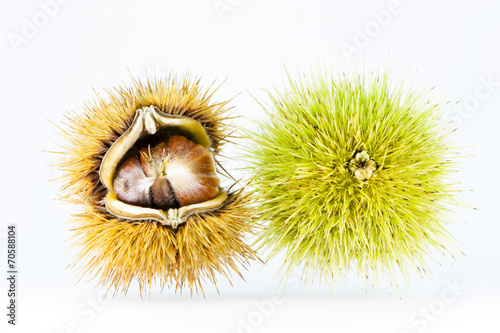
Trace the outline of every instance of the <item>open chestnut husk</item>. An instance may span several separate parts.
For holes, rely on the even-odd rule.
[[[141,293],[151,289],[154,280],[162,287],[173,287],[175,291],[187,288],[191,291],[203,290],[203,284],[209,282],[215,284],[219,273],[229,278],[233,272],[241,277],[241,268],[258,257],[244,239],[254,231],[255,208],[251,195],[236,183],[223,188],[217,158],[231,128],[226,122],[227,102],[210,102],[216,89],[202,89],[199,80],[187,75],[180,78],[170,76],[164,79],[134,81],[132,86],[113,90],[104,98],[99,96],[95,103],[86,104],[83,112],[70,113],[61,128],[61,136],[65,142],[59,166],[63,173],[62,199],[80,205],[80,211],[73,215],[72,244],[77,253],[72,267],[81,268],[80,276],[87,275],[98,280],[98,284],[126,293],[132,281],[136,280]]]

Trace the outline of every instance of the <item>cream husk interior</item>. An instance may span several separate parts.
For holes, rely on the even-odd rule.
[[[106,209],[112,214],[118,217],[135,220],[155,220],[165,225],[175,228],[180,224],[185,222],[191,214],[211,211],[222,206],[227,198],[227,193],[221,190],[218,196],[208,201],[178,208],[173,208],[166,210],[142,207],[128,204],[117,199],[114,189],[113,184],[114,177],[119,164],[127,153],[135,144],[140,139],[148,135],[154,135],[160,130],[167,128],[174,128],[179,129],[190,134],[192,140],[208,149],[211,143],[209,138],[205,130],[201,124],[194,120],[186,117],[169,115],[161,113],[153,106],[149,106],[137,110],[132,124],[128,130],[115,141],[105,155],[101,164],[99,172],[100,180],[108,190],[105,200]]]

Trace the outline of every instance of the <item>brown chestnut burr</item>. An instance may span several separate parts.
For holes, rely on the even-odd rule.
[[[220,181],[216,174],[214,159],[211,152],[201,145],[179,135],[175,135],[169,138],[168,143],[162,142],[153,147],[149,146],[140,149],[139,154],[130,156],[119,166],[114,181],[114,187],[117,198],[126,203],[139,206],[166,210],[204,202],[215,198],[219,193]]]

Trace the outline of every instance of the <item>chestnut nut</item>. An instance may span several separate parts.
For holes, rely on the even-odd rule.
[[[114,182],[115,193],[118,199],[129,204],[166,210],[203,202],[215,198],[219,192],[219,180],[215,171],[215,164],[212,154],[201,145],[197,144],[183,136],[176,135],[169,138],[168,143],[162,142],[153,147],[149,146],[141,148],[139,156],[133,155],[127,158],[118,169]]]

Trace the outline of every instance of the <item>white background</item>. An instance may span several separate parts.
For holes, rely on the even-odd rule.
[[[278,1],[271,0],[127,1],[80,0],[52,2],[1,0],[0,20],[1,74],[1,187],[0,266],[6,271],[6,225],[14,222],[18,228],[18,324],[15,328],[6,323],[7,279],[1,278],[1,332],[16,332],[323,332],[500,332],[500,269],[499,160],[500,48],[500,3],[496,1],[367,0],[363,1]],[[188,71],[202,76],[205,83],[228,78],[215,99],[224,100],[241,93],[232,103],[235,114],[254,117],[262,111],[250,95],[266,100],[262,89],[282,82],[285,76],[284,65],[293,72],[307,72],[319,64],[334,71],[376,67],[388,59],[396,78],[410,70],[420,82],[436,87],[442,97],[458,105],[450,113],[458,128],[453,138],[467,149],[462,171],[456,177],[465,191],[462,198],[478,210],[462,209],[450,230],[461,243],[466,256],[452,263],[436,256],[438,263],[432,265],[433,277],[410,279],[411,290],[402,282],[398,292],[382,277],[379,287],[363,290],[363,282],[354,276],[339,284],[335,294],[325,285],[313,282],[307,290],[301,282],[279,287],[281,258],[275,258],[266,265],[253,264],[243,280],[233,277],[233,287],[220,278],[220,297],[211,286],[206,286],[206,298],[154,289],[150,300],[140,298],[134,284],[128,295],[101,302],[102,289],[94,289],[94,282],[76,281],[76,271],[64,268],[71,262],[74,252],[66,252],[71,206],[55,201],[59,184],[48,181],[59,174],[49,165],[56,162],[55,157],[43,151],[57,150],[54,127],[50,122],[60,122],[67,110],[80,111],[84,102],[94,98],[93,92],[130,82],[130,77]],[[342,52],[347,46],[353,53]]]

